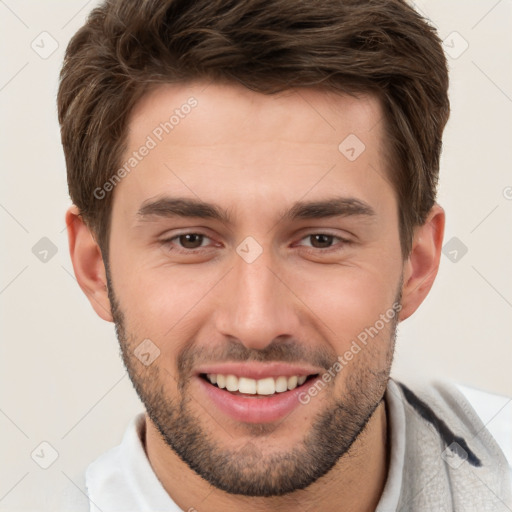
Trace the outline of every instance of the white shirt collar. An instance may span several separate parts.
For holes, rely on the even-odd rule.
[[[127,428],[121,444],[105,453],[88,466],[86,473],[86,484],[91,505],[91,512],[113,512],[126,511],[151,512],[177,512],[181,510],[168,495],[153,470],[145,452],[142,441],[145,435],[145,413],[140,413],[132,419]]]

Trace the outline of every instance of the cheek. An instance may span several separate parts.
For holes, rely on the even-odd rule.
[[[196,271],[191,268],[185,270],[177,271],[173,266],[154,268],[150,268],[141,266],[137,272],[128,272],[123,279],[119,279],[115,289],[121,299],[122,310],[125,314],[126,327],[129,335],[142,339],[148,338],[154,341],[162,352],[169,354],[179,351],[183,344],[187,343],[193,336],[200,324],[198,314],[204,306],[208,293],[215,285],[218,280],[217,275]],[[122,276],[122,265],[118,269],[118,274]]]
[[[320,327],[336,352],[340,354],[346,351],[351,343],[355,339],[368,328],[379,322],[377,326],[383,337],[388,331],[389,317],[383,328],[380,320],[391,308],[394,302],[398,284],[397,278],[390,279],[391,272],[387,274],[380,269],[371,271],[367,268],[339,266],[328,271],[324,269],[321,276],[310,274],[307,279],[303,277],[297,284],[297,294],[311,311],[321,320]],[[389,312],[387,316],[393,316],[393,312]]]

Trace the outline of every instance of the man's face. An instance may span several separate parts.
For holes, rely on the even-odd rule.
[[[398,228],[397,200],[387,177],[381,108],[376,98],[339,96],[307,89],[274,96],[261,95],[238,86],[195,84],[187,86],[162,86],[146,96],[135,108],[130,123],[126,160],[137,150],[140,160],[114,189],[109,260],[109,294],[123,355],[129,374],[150,418],[166,442],[194,470],[212,484],[228,492],[257,496],[277,495],[306,487],[328,471],[349,449],[381,401],[391,365],[403,267]],[[213,375],[242,377],[242,393],[229,391],[207,381]],[[207,208],[192,209],[184,203],[171,203],[174,199],[212,204],[222,215],[217,217]],[[167,134],[161,125],[192,96],[198,104],[180,110]],[[141,145],[152,146],[141,158]]]

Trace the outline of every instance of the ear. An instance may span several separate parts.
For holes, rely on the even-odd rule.
[[[402,307],[399,318],[402,322],[416,311],[431,289],[439,268],[445,224],[445,212],[441,206],[434,204],[424,224],[415,228],[411,252],[404,265],[402,295]]]
[[[90,230],[84,222],[77,207],[73,205],[66,211],[66,221],[70,254],[76,278],[80,287],[87,297],[96,313],[103,319],[107,321],[113,321],[107,289],[107,284],[106,273],[100,249]]]

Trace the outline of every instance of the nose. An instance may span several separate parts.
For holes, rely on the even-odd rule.
[[[299,326],[298,301],[284,279],[279,276],[278,269],[269,252],[265,251],[254,261],[249,263],[235,253],[233,260],[234,266],[227,276],[223,284],[219,304],[216,310],[216,327],[222,335],[234,337],[249,349],[261,350],[268,346],[273,340],[281,336],[297,336],[297,330]]]

